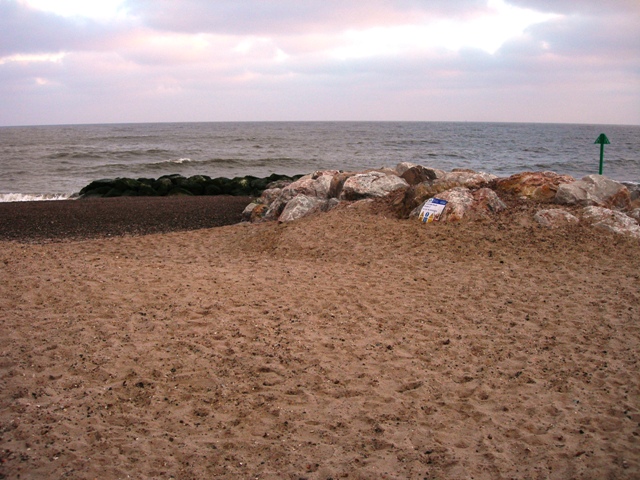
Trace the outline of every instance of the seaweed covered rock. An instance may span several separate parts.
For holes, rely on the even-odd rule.
[[[222,195],[245,196],[260,196],[265,189],[277,182],[284,182],[289,183],[301,177],[301,174],[291,177],[284,175],[273,174],[268,177],[260,178],[252,176],[238,177],[231,179],[224,177],[212,178],[205,175],[197,175],[186,177],[176,174],[162,176],[157,179],[141,178],[137,179],[127,178],[101,179],[92,182],[81,190],[79,194],[79,198],[133,196],[163,196],[186,195]]]

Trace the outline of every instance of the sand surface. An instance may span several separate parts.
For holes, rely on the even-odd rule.
[[[36,237],[0,241],[0,478],[114,478],[425,479],[628,479],[640,477],[640,242],[582,226],[550,230],[532,223],[529,210],[512,210],[494,220],[455,224],[430,224],[391,218],[376,204],[360,203],[288,224],[241,225],[138,236],[91,235],[83,240]]]

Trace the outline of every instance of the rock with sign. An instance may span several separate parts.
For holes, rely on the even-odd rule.
[[[434,221],[438,221],[448,202],[444,200],[436,198],[432,198],[426,201],[420,212],[419,219],[424,223],[428,223]]]

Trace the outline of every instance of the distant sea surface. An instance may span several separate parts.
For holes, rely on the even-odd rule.
[[[598,173],[600,146],[593,143],[600,133],[605,133],[612,143],[605,146],[604,175],[619,181],[640,182],[640,126],[495,123],[400,122],[243,122],[239,123],[183,123],[0,127],[0,201],[37,200],[68,198],[93,180],[118,177],[155,178],[169,174],[193,175],[200,174],[212,177],[267,176],[273,173],[293,175],[328,169],[354,171],[385,166],[393,167],[402,161],[447,170],[465,168],[506,176],[525,171],[552,171],[580,178],[588,174]]]

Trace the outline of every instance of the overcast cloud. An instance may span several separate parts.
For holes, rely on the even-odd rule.
[[[640,1],[622,0],[605,2],[593,0],[431,0],[307,0],[105,0],[102,11],[88,11],[90,3],[71,0],[0,0],[0,125],[125,122],[293,120],[397,120],[555,122],[640,124]],[[106,12],[104,5],[120,6]]]

